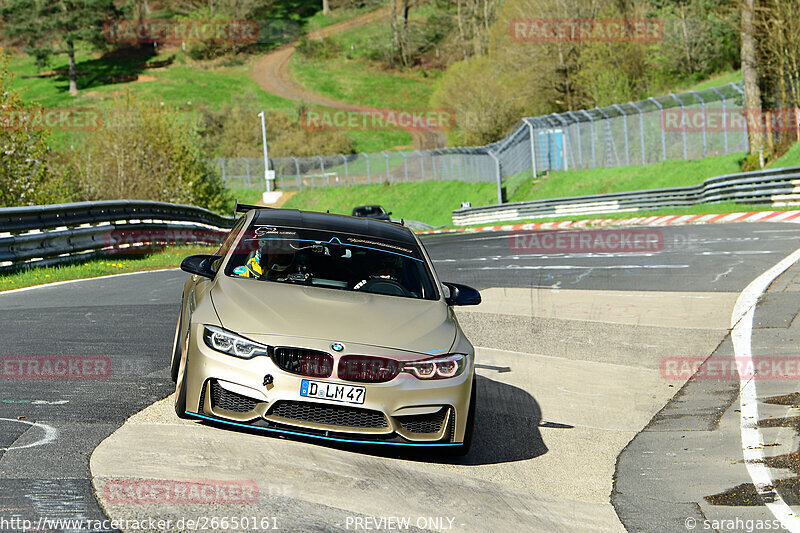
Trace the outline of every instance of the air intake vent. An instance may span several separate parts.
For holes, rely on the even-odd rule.
[[[403,429],[410,433],[437,433],[441,431],[443,425],[449,410],[448,408],[443,408],[439,411],[431,414],[399,416],[395,417],[400,423]]]
[[[212,407],[228,411],[239,413],[246,413],[254,410],[258,404],[257,400],[229,391],[221,387],[217,381],[212,381],[211,395]]]
[[[280,401],[270,410],[269,415],[299,421],[336,426],[360,428],[388,428],[388,422],[383,413],[377,411],[341,406],[292,401]]]

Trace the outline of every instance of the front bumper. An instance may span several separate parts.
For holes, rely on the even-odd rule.
[[[187,356],[187,414],[197,418],[273,433],[309,437],[331,441],[365,444],[381,444],[415,446],[457,446],[464,441],[473,375],[473,355],[469,354],[464,372],[455,378],[424,381],[404,373],[385,383],[359,383],[330,378],[311,378],[287,372],[278,367],[270,357],[260,356],[250,359],[241,359],[209,349],[202,340],[203,325],[192,323]],[[421,358],[425,355],[349,343],[343,353],[331,353],[329,340],[249,335],[254,341],[273,346],[291,346],[330,352],[336,366],[339,357],[349,354],[372,355],[412,360]],[[365,387],[364,403],[359,405],[299,396],[303,379]]]

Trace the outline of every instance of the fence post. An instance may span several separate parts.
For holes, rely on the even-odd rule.
[[[706,110],[706,106],[705,101],[695,90],[688,91],[696,97],[701,103],[703,115],[702,137],[703,141],[703,157],[706,158],[708,149],[707,144],[707,140],[706,123],[708,118]]]
[[[347,159],[343,154],[339,154],[339,156],[343,159],[345,172],[345,184],[349,184],[349,180],[348,165]]]
[[[421,152],[417,150],[417,151],[412,152],[418,154],[419,163],[420,169],[421,180],[424,181],[425,179],[424,168],[424,164],[423,157]]]
[[[596,168],[596,158],[595,133],[594,118],[585,110],[579,111],[586,116],[590,120],[591,140],[592,166],[592,168]]]
[[[534,131],[532,123],[528,122],[529,118],[523,118],[523,122],[528,126],[530,143],[531,163],[533,178],[535,180],[538,178],[537,173],[536,157],[534,135]]]
[[[433,177],[434,181],[437,181],[438,179],[436,164],[435,156],[438,149],[433,149],[435,150],[429,151],[427,152],[431,154],[431,161],[434,178]]]
[[[366,161],[366,166],[367,184],[371,183],[370,179],[370,175],[369,158],[367,154],[363,152],[359,154],[364,156]]]
[[[578,136],[578,151],[579,167],[583,169],[582,147],[581,122],[580,118],[576,116],[574,112],[567,112],[566,114],[575,121],[577,127],[578,133],[577,138]]]
[[[723,131],[724,153],[727,154],[729,148],[727,123],[728,119],[726,115],[726,98],[716,87],[711,89],[719,96],[721,100],[723,121]]]
[[[604,160],[603,162],[605,167],[605,155],[606,147],[610,144],[612,149],[615,162],[615,166],[619,166],[619,160],[616,148],[616,145],[610,123],[610,118],[600,107],[595,107],[596,111],[600,113],[603,117],[606,125],[605,132],[604,155]]]
[[[302,187],[302,182],[299,165],[297,158],[291,155],[291,159],[294,161],[296,170],[296,174],[297,184],[298,190],[302,190],[303,186]]]
[[[405,182],[408,182],[408,174],[407,159],[407,155],[403,152],[399,152],[400,154],[403,158],[404,174],[404,178]]]
[[[685,107],[683,103],[674,93],[670,93],[671,97],[678,102],[681,108],[682,128],[682,136],[683,152],[684,160],[688,160],[687,133],[686,116],[685,111]],[[663,128],[663,120],[662,122],[662,130]]]
[[[330,185],[327,177],[325,174],[324,161],[321,155],[316,155],[320,162],[321,176],[322,183],[323,182],[326,186]]]
[[[730,84],[735,90],[739,92],[743,99],[743,108],[745,115],[748,111],[746,107],[747,103],[744,97],[745,97],[744,92],[737,83],[731,82]],[[750,149],[750,143],[749,132],[746,131],[742,133],[747,142],[748,148],[748,153]]]
[[[381,151],[381,154],[383,154],[385,159],[386,174],[386,178],[387,182],[391,183],[390,173],[389,164],[389,158],[388,154],[384,151]]]
[[[665,134],[665,130],[663,126],[663,108],[662,104],[658,102],[655,98],[649,96],[648,100],[653,102],[659,109],[659,113],[660,115],[659,119],[661,135],[662,145],[662,160],[665,161],[667,160],[666,145]]]
[[[562,136],[562,149],[564,168],[565,171],[569,170],[569,166],[568,153],[571,149],[571,146],[568,146],[569,140],[568,129],[568,125],[561,115],[561,114],[556,113],[551,114],[558,120],[561,125],[563,129]]]
[[[488,155],[492,157],[495,162],[496,178],[497,186],[498,204],[503,204],[502,193],[502,183],[500,169],[500,164],[499,160],[493,152],[488,151]]]
[[[246,169],[247,187],[249,188],[251,187],[250,172],[249,159],[243,157],[242,159],[244,160]]]
[[[223,182],[227,182],[226,177],[225,158],[220,158],[222,178]]]
[[[645,143],[644,130],[643,113],[642,111],[635,102],[629,102],[630,105],[634,107],[637,111],[639,116],[640,128],[640,132],[641,156],[642,166],[646,165]]]
[[[627,115],[619,104],[614,104],[613,106],[621,115],[623,119],[624,140],[625,144],[626,166],[630,166],[629,141],[628,129],[627,120]]]

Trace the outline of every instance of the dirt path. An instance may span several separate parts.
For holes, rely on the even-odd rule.
[[[356,105],[329,98],[312,92],[294,82],[289,71],[289,63],[296,50],[295,41],[261,57],[255,62],[251,75],[263,90],[290,100],[301,101],[315,105],[350,111],[368,111],[372,108]],[[383,7],[357,17],[310,32],[305,37],[313,39],[321,39],[378,21],[390,14],[389,7]],[[446,146],[446,140],[441,131],[429,131],[407,130],[412,137],[416,149],[420,150],[437,148]]]

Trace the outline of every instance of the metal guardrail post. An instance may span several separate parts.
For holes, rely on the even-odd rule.
[[[682,135],[683,153],[684,160],[688,160],[687,132],[685,105],[674,93],[670,93],[671,97],[678,102],[681,108]],[[662,122],[662,130],[663,128],[663,120]]]
[[[502,184],[499,159],[497,157],[493,152],[489,151],[488,154],[490,156],[494,159],[495,163],[496,172],[497,190],[498,200],[498,204],[503,204],[502,193]]]
[[[637,110],[639,118],[640,128],[640,138],[641,158],[641,162],[642,166],[646,165],[645,139],[644,132],[643,110],[634,102],[630,102],[628,103]]]
[[[659,109],[659,113],[660,115],[659,119],[660,123],[661,139],[662,145],[662,160],[665,161],[667,160],[666,142],[665,136],[665,132],[663,120],[663,105],[651,96],[648,100],[653,102]]]

